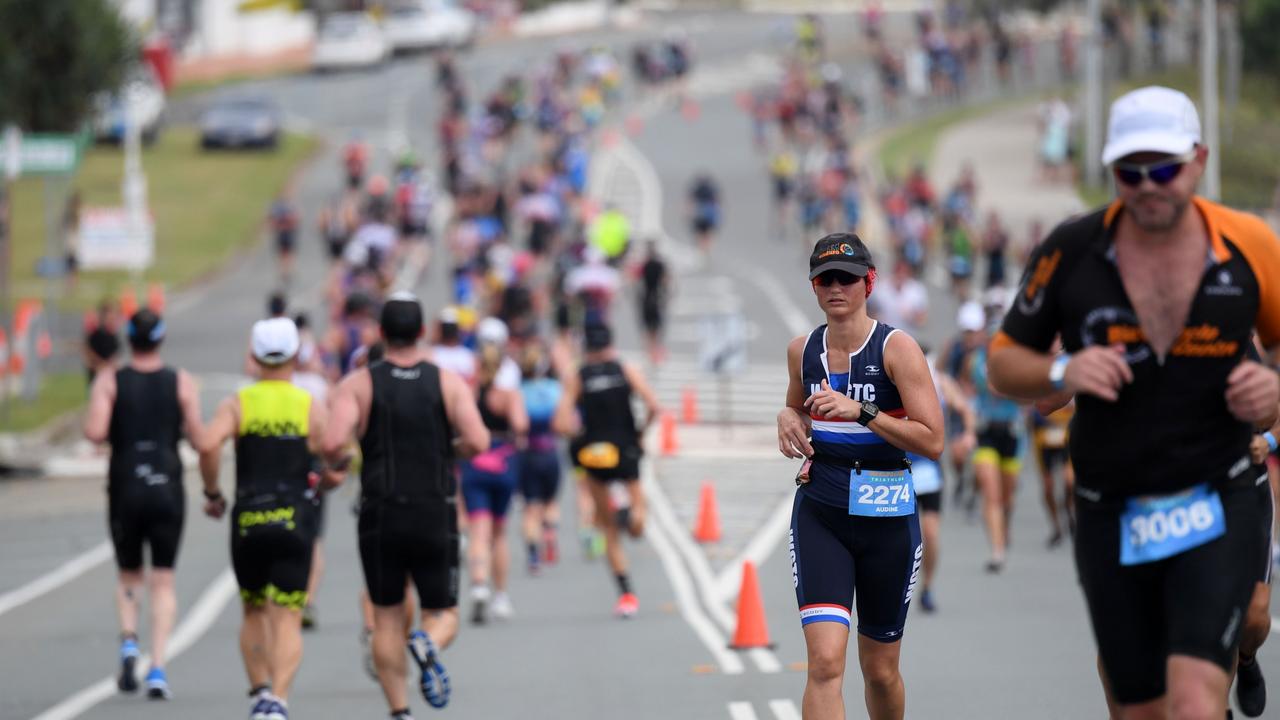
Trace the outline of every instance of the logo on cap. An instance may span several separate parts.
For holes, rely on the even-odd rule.
[[[819,254],[818,259],[823,259],[833,255],[841,255],[851,256],[855,255],[855,251],[853,247],[847,243],[842,243],[837,247],[833,247],[826,250]]]

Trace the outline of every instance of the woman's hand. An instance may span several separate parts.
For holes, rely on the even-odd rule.
[[[861,414],[861,403],[831,389],[825,378],[821,382],[821,390],[807,398],[804,404],[812,413],[828,419],[856,420]]]
[[[777,420],[779,450],[785,456],[793,459],[806,458],[812,456],[814,452],[809,440],[810,423],[807,418],[794,408],[786,407],[779,414]]]

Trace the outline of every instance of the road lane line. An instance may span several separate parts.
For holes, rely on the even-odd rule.
[[[736,626],[736,619],[716,593],[715,584],[706,555],[694,545],[687,531],[678,522],[669,500],[654,475],[652,464],[648,464],[642,472],[644,485],[654,521],[654,526],[660,527],[668,533],[678,553],[691,572],[698,596],[717,625],[726,633],[732,633]],[[760,672],[767,673],[778,673],[783,668],[772,651],[765,648],[754,648],[747,653]]]
[[[794,496],[789,493],[776,505],[766,522],[752,538],[744,549],[716,578],[716,595],[723,601],[727,602],[733,598],[741,583],[743,562],[749,561],[758,567],[762,566],[778,544],[786,534],[790,526],[791,510],[794,503]],[[771,452],[769,457],[775,456]]]
[[[112,557],[112,549],[109,541],[104,541],[73,558],[51,571],[42,575],[20,587],[0,595],[0,615],[35,599],[64,585]]]
[[[1271,632],[1276,633],[1280,633],[1280,618],[1275,616],[1271,616]]]
[[[659,523],[649,523],[645,534],[657,553],[676,595],[677,607],[682,617],[707,648],[724,674],[741,674],[744,670],[743,662],[737,655],[727,649],[727,641],[700,607],[693,585],[675,550]],[[656,484],[646,472],[645,485],[649,488]]]
[[[801,715],[792,700],[786,699],[774,699],[769,702],[769,706],[777,720],[801,720]]]
[[[226,605],[237,594],[234,576],[230,568],[226,568],[209,584],[176,628],[171,638],[169,660],[174,660],[189,648],[208,631]],[[84,688],[37,716],[32,720],[71,720],[118,693],[115,676],[109,676]],[[140,668],[150,665],[149,655],[143,655],[136,665]]]
[[[741,701],[728,703],[728,709],[731,720],[759,720],[750,702]]]

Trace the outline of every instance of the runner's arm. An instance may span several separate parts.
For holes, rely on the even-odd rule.
[[[107,442],[116,390],[116,377],[114,372],[105,369],[97,373],[91,389],[89,403],[83,423],[83,433],[90,442],[97,443]]]
[[[195,379],[186,371],[178,370],[178,397],[182,412],[184,432],[188,440],[194,448],[199,449],[197,443],[203,432],[203,419],[201,413],[199,393]]]
[[[337,470],[345,470],[354,455],[349,446],[360,426],[362,413],[357,393],[357,383],[372,384],[367,371],[362,369],[349,375],[340,382],[330,394],[328,404],[328,415],[319,449],[319,453],[328,467]]]
[[[650,427],[661,411],[661,406],[655,393],[642,372],[637,368],[629,363],[623,363],[623,369],[624,373],[634,392],[639,395],[646,408],[646,416],[639,431],[641,434]]]
[[[801,372],[801,358],[806,340],[806,336],[798,336],[790,341],[787,348],[788,382],[784,407],[779,413],[777,418],[779,449],[784,456],[795,459],[813,456],[813,450],[809,440],[812,421],[804,405],[805,396]]]
[[[490,443],[490,434],[480,415],[478,406],[467,384],[457,374],[441,368],[440,375],[446,411],[449,421],[457,436],[454,442],[455,451],[460,457],[467,458],[472,457],[489,449]]]
[[[580,428],[580,420],[577,415],[576,409],[579,393],[579,382],[576,374],[563,375],[564,379],[561,397],[553,418],[553,428],[561,435],[568,437],[578,434]]]
[[[223,444],[235,434],[239,419],[239,404],[236,395],[225,399],[217,408],[212,419],[204,428],[195,445],[200,455],[200,467],[204,492],[208,495],[220,493],[219,485],[220,459]]]
[[[943,451],[945,440],[942,413],[926,358],[913,338],[902,332],[896,332],[889,337],[885,349],[885,371],[897,387],[906,414],[906,418],[896,418],[882,412],[866,426],[893,446],[937,460]],[[861,415],[861,404],[857,409]]]
[[[325,436],[326,427],[328,423],[328,409],[325,404],[313,401],[310,403],[309,416],[308,449],[313,455],[320,456]],[[342,484],[346,476],[344,471],[333,470],[325,463],[320,478],[321,489],[326,490],[335,488]]]

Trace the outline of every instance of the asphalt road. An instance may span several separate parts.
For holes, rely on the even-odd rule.
[[[733,426],[681,426],[678,455],[653,454],[645,475],[655,505],[647,539],[628,545],[642,613],[631,623],[611,618],[613,588],[602,562],[587,560],[576,544],[572,493],[562,493],[565,559],[534,579],[515,561],[511,589],[516,618],[479,628],[466,625],[446,657],[455,685],[448,716],[473,718],[798,718],[805,659],[783,536],[795,468],[777,455],[769,420],[782,402],[786,340],[821,321],[803,274],[807,250],[768,238],[768,191],[762,158],[751,151],[749,126],[732,94],[769,67],[749,60],[753,53],[768,55],[786,21],[773,16],[683,14],[648,19],[643,29],[576,35],[571,44],[617,43],[677,26],[689,31],[705,74],[694,97],[701,110],[693,120],[660,103],[631,106],[644,116],[644,130],[597,157],[618,180],[610,189],[649,214],[646,230],[661,237],[680,269],[670,331],[673,361],[654,377],[665,404],[674,407],[687,387],[695,389],[704,420],[716,420],[721,397]],[[103,482],[95,477],[0,483],[0,718],[160,718],[177,713],[192,719],[244,716],[246,684],[235,641],[240,616],[226,578],[228,528],[199,514],[196,480],[189,476],[189,511],[178,576],[182,649],[167,665],[176,699],[166,704],[93,691],[114,669],[117,647],[109,556],[101,549],[105,534]],[[1099,718],[1105,715],[1093,667],[1093,648],[1068,549],[1047,550],[1036,480],[1024,472],[1008,569],[995,578],[981,572],[987,549],[981,528],[956,507],[945,507],[937,616],[913,611],[902,648],[910,718]],[[385,156],[385,137],[401,130],[430,158],[434,112],[429,62],[412,57],[369,75],[278,78],[220,92],[270,94],[329,141],[322,155],[298,176],[298,198],[307,219],[339,182],[337,148],[357,131]],[[348,486],[337,492],[328,508],[328,570],[317,599],[320,628],[309,635],[290,710],[298,718],[385,717],[381,693],[360,667],[356,597],[361,584]],[[235,387],[250,322],[258,316],[276,275],[268,250],[260,246],[210,286],[177,301],[166,351],[170,360],[202,374],[206,409]],[[707,308],[741,311],[750,325],[746,369],[724,386],[700,370],[698,356]],[[705,268],[691,257],[682,198],[691,175],[704,168],[716,173],[726,196],[725,227]],[[739,654],[724,649],[733,629],[738,573],[745,558],[757,563],[773,649]],[[464,72],[477,90],[547,54],[553,41],[521,41],[481,47],[463,61]],[[721,542],[700,548],[689,538],[701,486],[716,487],[725,534]],[[73,579],[21,605],[11,600],[70,561]],[[617,315],[621,344],[633,357],[638,349],[634,309],[625,300]],[[943,338],[954,306],[935,290],[928,340]],[[298,275],[315,279],[323,266],[320,244],[303,242]],[[438,263],[417,288],[429,307],[438,307],[444,295]],[[861,716],[861,683],[852,661],[845,689],[850,716]],[[1260,653],[1263,668],[1280,667],[1280,647],[1273,643]],[[301,283],[293,297],[298,306],[313,306],[316,291]],[[415,697],[417,717],[436,715]]]

